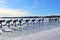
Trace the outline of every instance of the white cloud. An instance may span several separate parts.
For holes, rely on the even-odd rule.
[[[4,2],[4,0],[0,0],[0,2]]]
[[[0,8],[0,16],[25,16],[29,14],[28,12],[24,11],[19,11],[14,9],[4,8]]]
[[[6,0],[0,0],[0,7],[4,8],[9,6],[6,5],[6,2],[7,4]]]
[[[6,4],[7,2],[6,1],[8,0],[0,0],[0,17],[3,16],[25,16],[29,14],[27,11],[23,11],[22,9],[22,12],[19,8],[19,10],[17,9],[13,9],[9,8]]]

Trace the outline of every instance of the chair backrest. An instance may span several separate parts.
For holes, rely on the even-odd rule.
[[[13,20],[7,20],[7,23],[11,22]]]
[[[34,22],[36,20],[34,19],[31,21]]]
[[[0,24],[2,22],[5,22],[5,20],[0,20]]]
[[[12,22],[14,22],[18,21],[18,19],[17,19]]]

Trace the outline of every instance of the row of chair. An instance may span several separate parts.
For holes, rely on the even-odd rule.
[[[22,24],[23,20],[23,19],[18,20],[18,19],[13,20],[11,19],[9,20],[5,21],[7,20],[0,20],[0,27],[1,29],[3,25],[4,26],[7,26],[6,25],[10,28],[10,24],[11,26],[10,22],[13,22],[12,26],[14,23],[14,26],[17,26],[16,22],[19,22],[19,24],[17,25],[22,26]],[[30,20],[34,25],[34,21],[35,23],[36,19],[31,19],[33,20],[27,19],[26,18],[25,23],[23,23],[24,24],[28,23]],[[51,19],[50,17],[49,22],[56,21],[57,21],[57,18]],[[40,22],[41,20],[43,24],[44,19],[38,19],[37,21],[40,25]],[[2,22],[6,22],[6,24],[4,25],[2,23]],[[9,25],[7,25],[7,24],[8,24]]]

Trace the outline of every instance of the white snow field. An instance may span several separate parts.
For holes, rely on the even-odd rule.
[[[44,31],[39,31],[39,32],[36,32],[36,30],[39,30],[37,29],[35,30],[35,33],[33,33],[34,31],[32,33],[32,30],[30,32],[27,31],[27,32],[26,31],[24,33],[21,33],[20,32],[18,33],[16,32],[16,33],[5,33],[5,34],[0,35],[0,40],[60,40],[60,27],[57,28],[53,28],[54,29],[44,30]],[[31,32],[31,33],[30,33]],[[19,34],[20,33],[20,34]]]
[[[33,25],[31,24],[27,26],[26,25],[14,27],[15,26],[11,26],[11,29],[8,29],[7,26],[4,26],[1,32],[1,29],[0,32],[1,33],[3,34],[0,34],[0,40],[60,40],[60,22],[53,23],[45,22],[44,22],[42,26],[42,24],[38,24],[38,23]],[[12,29],[13,28],[15,29]],[[12,31],[12,32],[11,33],[11,31]]]
[[[60,28],[53,28],[55,29],[47,30],[39,32],[29,35],[25,36],[21,38],[19,37],[15,38],[15,40],[18,40],[16,39],[21,40],[60,40]]]

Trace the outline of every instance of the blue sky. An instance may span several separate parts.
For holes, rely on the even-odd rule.
[[[45,15],[60,15],[60,0],[0,0],[0,8],[3,11],[5,10],[5,12],[4,13],[0,11],[1,16],[43,16],[44,15],[45,16]],[[16,15],[14,15],[14,12]],[[6,10],[8,10],[6,11]],[[12,12],[10,13],[10,12]],[[7,12],[8,11],[8,12]]]

